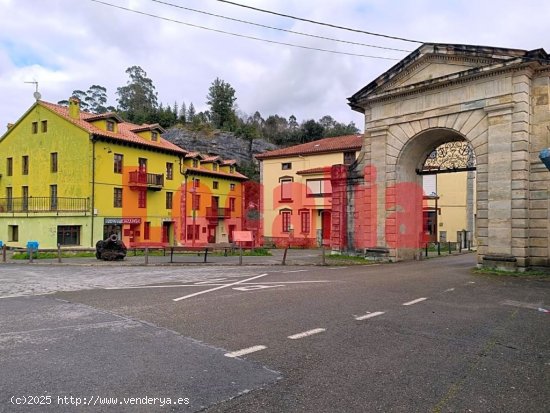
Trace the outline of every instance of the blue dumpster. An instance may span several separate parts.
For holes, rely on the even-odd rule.
[[[539,156],[541,160],[550,171],[550,148],[546,148],[548,149],[544,149],[540,152]]]
[[[28,241],[27,244],[27,249],[33,251],[37,251],[39,246],[39,245],[38,241]]]
[[[3,246],[3,241],[0,240],[0,248],[4,247]]]

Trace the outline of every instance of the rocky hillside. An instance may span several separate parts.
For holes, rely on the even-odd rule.
[[[180,128],[170,128],[163,134],[163,138],[175,144],[188,151],[196,151],[203,154],[218,155],[223,159],[235,159],[240,166],[250,162],[254,155],[267,151],[277,149],[278,147],[261,139],[253,140],[252,153],[249,153],[249,142],[236,137],[233,133],[227,132],[216,131],[208,133],[202,132],[192,131]]]

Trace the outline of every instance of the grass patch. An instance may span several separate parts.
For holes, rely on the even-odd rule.
[[[357,256],[341,254],[327,254],[325,258],[326,258],[326,262],[332,264],[330,265],[337,264],[348,265],[352,264],[361,265],[367,265],[375,262],[371,260],[368,260],[361,256]]]
[[[243,256],[272,256],[272,253],[266,248],[257,248],[253,249],[243,249]],[[235,250],[231,251],[227,251],[227,256],[239,256],[240,254],[239,250],[237,247]],[[217,251],[212,254],[218,256],[225,256],[225,252]]]
[[[61,255],[62,258],[82,258],[95,257],[95,253],[91,252],[87,252],[83,251],[84,252],[62,252]],[[54,259],[58,258],[57,252],[33,252],[33,259]],[[12,255],[12,259],[17,260],[28,260],[30,255],[26,252],[16,252]]]
[[[550,280],[550,270],[547,271],[543,270],[528,270],[523,272],[515,271],[512,272],[494,269],[482,268],[475,268],[471,271],[475,274],[494,276],[501,276],[518,278],[527,279],[531,279]]]

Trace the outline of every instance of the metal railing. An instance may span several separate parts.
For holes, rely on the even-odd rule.
[[[29,197],[27,198],[22,197],[18,198],[0,198],[0,213],[16,213],[27,212],[31,213],[42,212],[88,212],[89,208],[89,202],[88,198],[50,197]]]
[[[231,216],[231,212],[230,208],[218,207],[207,207],[206,210],[206,218],[209,219],[221,219],[230,218]]]
[[[131,171],[129,174],[129,184],[138,184],[145,185],[148,187],[163,187],[164,183],[164,174],[155,174],[143,172],[138,170],[139,171]]]

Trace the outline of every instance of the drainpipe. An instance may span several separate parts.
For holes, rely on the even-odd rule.
[[[91,203],[91,244],[90,242],[91,247],[94,247],[94,235],[95,203],[95,146],[96,142],[93,135],[89,135],[92,141],[92,180]]]

